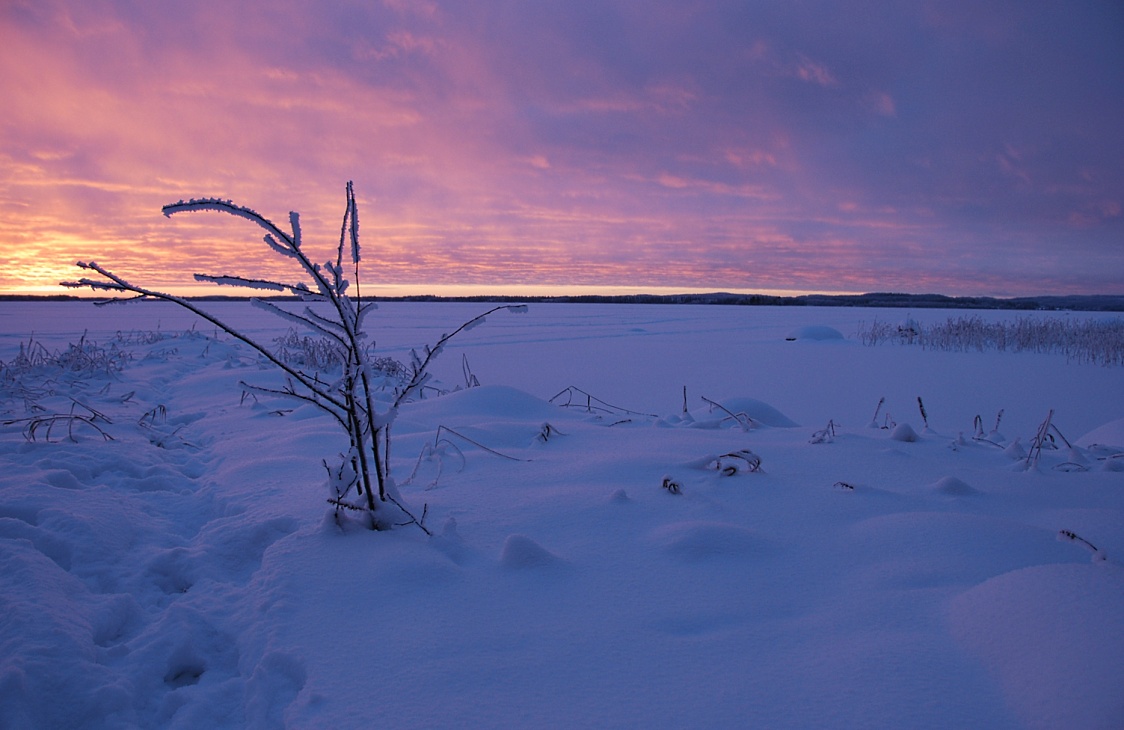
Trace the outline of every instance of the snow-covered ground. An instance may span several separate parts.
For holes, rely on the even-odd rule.
[[[386,532],[339,528],[328,504],[322,460],[343,449],[342,434],[312,407],[244,398],[238,382],[279,383],[248,350],[167,304],[98,308],[82,303],[1,303],[0,360],[10,364],[30,338],[56,352],[85,339],[127,354],[123,370],[90,375],[45,368],[0,382],[0,477],[0,728],[438,728],[451,727],[746,728],[1121,728],[1124,720],[1124,457],[1124,371],[1033,353],[931,351],[900,345],[863,346],[855,339],[860,322],[906,319],[904,310],[533,304],[526,315],[498,314],[453,342],[434,371],[447,390],[464,386],[466,367],[483,384],[405,406],[394,428],[392,464],[403,495],[435,535],[407,526]],[[401,358],[486,308],[481,304],[387,303],[370,320],[380,354]],[[208,306],[262,340],[282,335],[287,325],[242,303]],[[1019,458],[1051,410],[1058,435],[1030,471]],[[1001,409],[1000,433],[976,441],[975,416],[990,432]],[[950,312],[919,311],[915,321],[943,322]],[[752,419],[744,428],[704,398]],[[613,405],[616,409],[586,411],[586,394]],[[987,320],[1038,315],[979,312]]]

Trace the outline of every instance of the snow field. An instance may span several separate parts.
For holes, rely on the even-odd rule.
[[[0,483],[0,727],[63,727],[875,727],[1113,728],[1124,718],[1124,478],[1091,443],[1115,446],[1124,388],[1119,370],[1067,363],[1054,355],[930,352],[894,346],[868,348],[838,338],[785,341],[794,331],[831,327],[849,337],[866,311],[652,306],[534,306],[526,316],[493,318],[450,346],[437,374],[447,388],[460,384],[462,354],[485,385],[407,405],[395,423],[392,462],[403,496],[413,508],[426,504],[432,539],[411,525],[383,533],[338,526],[327,504],[321,460],[343,447],[333,424],[306,405],[240,400],[239,380],[268,384],[275,376],[231,343],[184,333],[191,323],[171,310],[143,305],[90,314],[86,305],[40,305],[1,313],[0,360],[8,360],[28,334],[63,346],[89,329],[94,340],[159,324],[167,339],[128,346],[135,357],[118,376],[58,385],[38,403],[65,413],[71,396],[111,418],[109,443],[90,428],[29,444],[19,423],[0,430],[5,467]],[[1026,472],[998,446],[972,440],[972,418],[980,412],[987,425],[1003,407],[1002,432],[1027,444],[1050,407],[1067,438],[1085,447],[1089,471],[1062,472],[1068,452],[1045,451],[1037,470]],[[476,305],[386,305],[373,317],[381,353],[399,356],[478,312]],[[547,401],[570,384],[647,417],[560,407]],[[743,449],[761,457],[761,471],[724,476],[709,466],[717,457]],[[867,425],[881,396],[895,421],[912,425],[912,443]],[[705,405],[703,395],[756,420],[746,431]],[[224,304],[265,336],[284,326]],[[1,404],[4,419],[24,417],[26,401],[11,396]],[[1066,529],[1097,545],[1107,561],[1057,534]],[[838,428],[830,441],[808,443],[831,419]],[[923,395],[931,427],[925,431],[915,404]],[[683,485],[677,496],[660,487],[665,476]]]

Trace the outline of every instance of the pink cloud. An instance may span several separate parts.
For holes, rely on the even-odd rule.
[[[801,80],[826,87],[835,86],[839,83],[833,74],[822,64],[815,62],[800,53],[791,73]]]
[[[380,279],[436,284],[502,285],[506,282],[665,284],[671,270],[684,288],[866,289],[913,281],[945,290],[963,286],[1003,287],[1105,289],[1124,279],[1121,256],[1106,242],[1119,241],[1122,193],[1119,148],[1094,111],[1083,113],[1078,131],[1049,115],[1024,114],[1011,124],[1003,85],[983,86],[966,104],[949,100],[980,80],[941,76],[949,66],[911,56],[917,38],[938,55],[950,20],[912,18],[892,59],[844,21],[801,16],[798,9],[698,7],[661,11],[615,4],[514,7],[491,16],[475,4],[385,2],[341,9],[299,2],[267,7],[245,3],[185,5],[174,18],[156,6],[45,1],[0,9],[0,76],[5,104],[0,129],[0,234],[14,264],[0,275],[0,290],[51,284],[73,260],[94,258],[174,286],[199,269],[213,274],[244,264],[282,275],[252,231],[227,220],[165,221],[160,205],[197,194],[230,197],[283,221],[290,208],[301,211],[310,240],[329,249],[338,230],[344,180],[355,179],[366,239]],[[1042,252],[1061,245],[1082,253],[1085,269],[1072,271]],[[994,239],[1023,255],[995,252]]]
[[[871,92],[867,97],[867,102],[872,110],[877,114],[884,117],[894,117],[897,113],[897,107],[893,97],[884,92]]]

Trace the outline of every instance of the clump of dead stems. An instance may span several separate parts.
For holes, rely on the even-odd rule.
[[[735,413],[719,403],[704,396],[700,398],[710,406],[711,410],[717,409],[726,414],[725,418],[721,420],[724,424],[727,420],[732,421],[736,424],[744,431],[749,431],[757,428],[759,424],[747,414],[743,412],[739,412]]]
[[[431,489],[436,487],[444,471],[445,460],[451,455],[456,457],[459,462],[458,471],[464,468],[466,461],[462,450],[453,439],[477,447],[485,452],[504,459],[512,461],[524,462],[529,460],[508,455],[487,446],[455,430],[443,425],[439,425],[432,444],[428,443],[423,446],[413,470],[403,484],[412,483],[421,471],[422,464],[426,462],[436,462],[436,474],[425,489]]]
[[[810,440],[810,444],[832,443],[836,435],[836,426],[833,420],[829,420],[825,428],[815,431]]]
[[[103,346],[83,334],[77,343],[69,343],[66,348],[53,350],[32,337],[25,343],[21,341],[18,353],[10,361],[0,361],[0,383],[8,385],[18,382],[29,376],[41,377],[46,376],[68,379],[115,375],[125,367],[131,358],[130,353],[113,343]]]
[[[84,394],[91,388],[92,380],[113,380],[133,357],[114,342],[105,347],[89,339],[84,332],[78,342],[69,344],[63,349],[51,349],[33,337],[21,343],[17,354],[7,361],[0,361],[0,400],[14,405],[14,412],[3,409],[5,416],[1,425],[22,427],[27,441],[59,441],[63,434],[68,441],[77,441],[79,433],[94,434],[109,442],[113,437],[106,429],[112,422],[105,414],[90,405]],[[20,401],[25,416],[17,416]]]
[[[1088,471],[1088,465],[1081,453],[1064,435],[1053,421],[1054,410],[1050,409],[1045,419],[1040,425],[1025,456],[1022,460],[1022,468],[1029,471],[1037,468],[1044,450],[1051,451],[1058,450],[1057,439],[1060,439],[1068,450],[1069,459],[1053,466],[1055,470],[1072,472],[1077,471]]]
[[[761,472],[761,458],[756,454],[748,449],[743,449],[715,457],[706,467],[715,470],[725,476],[734,476],[740,474]]]
[[[931,349],[950,351],[985,351],[990,350],[1063,354],[1072,362],[1116,366],[1124,365],[1124,319],[1077,319],[1069,317],[1022,317],[1012,321],[989,322],[977,315],[948,318],[945,322],[924,326],[913,323],[909,327],[895,326],[876,320],[869,325],[860,325],[858,337],[867,346],[887,343],[914,344]]]
[[[25,438],[31,442],[36,442],[40,438],[49,443],[57,438],[56,431],[64,428],[67,439],[73,442],[77,442],[76,431],[84,428],[97,434],[105,441],[113,441],[113,437],[102,426],[113,423],[106,415],[87,405],[71,398],[71,405],[69,413],[42,413],[29,417],[5,420],[2,425],[18,425],[23,427]]]
[[[615,423],[625,422],[634,416],[649,419],[657,419],[658,415],[639,412],[611,404],[575,386],[569,386],[550,398],[548,402],[563,408],[574,408],[598,418],[607,417],[613,417],[618,419]]]

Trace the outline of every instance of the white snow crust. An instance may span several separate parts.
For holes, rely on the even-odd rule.
[[[129,354],[122,368],[96,374],[41,368],[0,379],[0,682],[1,728],[685,728],[1118,728],[1124,726],[1124,478],[1111,451],[1087,449],[1093,443],[1117,445],[1124,373],[1050,354],[928,351],[906,346],[863,347],[853,337],[804,348],[784,341],[810,323],[851,335],[860,322],[907,315],[851,309],[534,304],[523,317],[496,316],[450,343],[429,384],[450,392],[403,405],[394,426],[391,462],[402,498],[434,533],[409,525],[374,533],[326,504],[322,461],[347,448],[340,430],[310,405],[244,397],[239,382],[278,387],[281,378],[244,347],[170,305],[2,302],[0,306],[0,360],[9,365],[30,340],[56,351],[83,338]],[[379,354],[401,359],[487,308],[473,304],[388,302],[367,320]],[[1062,433],[1089,437],[1043,449],[1034,469],[1016,469],[1003,444],[971,439],[975,416],[990,424],[1001,408],[1003,433],[1027,447],[1049,410]],[[246,333],[268,341],[290,325],[244,303],[209,305]],[[881,396],[880,423],[920,423],[916,399],[923,396],[930,428],[912,439],[868,423]],[[28,440],[29,418],[91,412],[105,419],[61,425]],[[744,449],[760,458],[760,469],[715,470]],[[572,385],[600,400],[562,405],[551,397]],[[750,429],[714,410],[708,400],[760,422]],[[464,362],[484,385],[465,390]],[[948,313],[923,311],[909,317],[940,322]],[[810,439],[831,420],[834,438]]]

